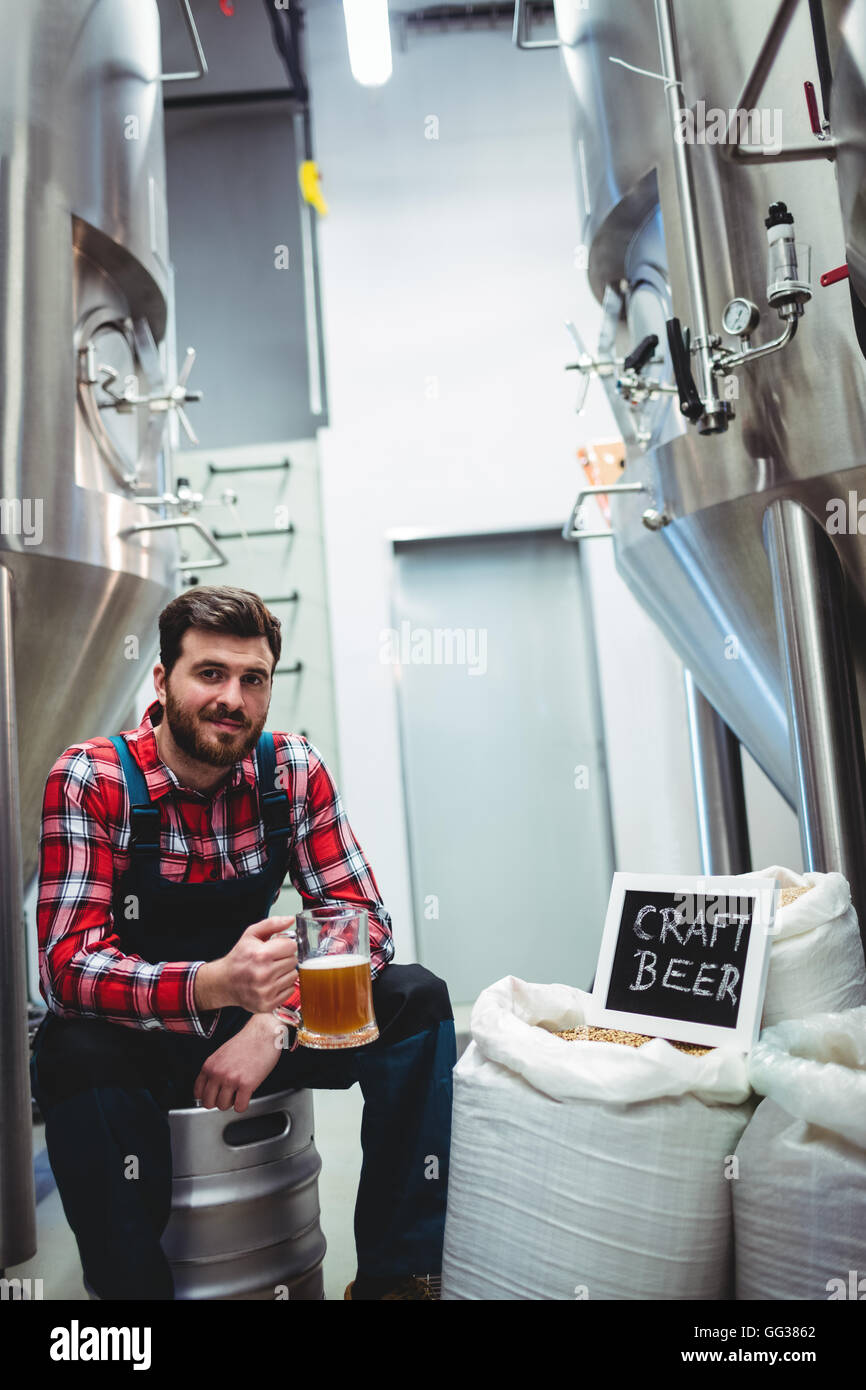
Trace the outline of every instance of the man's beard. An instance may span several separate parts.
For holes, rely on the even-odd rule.
[[[228,767],[245,757],[256,744],[266,721],[266,715],[257,723],[250,726],[247,720],[233,733],[213,726],[209,731],[204,725],[223,716],[229,719],[243,718],[217,704],[209,715],[189,713],[173,696],[170,687],[166,682],[166,701],[164,716],[175,744],[188,757],[215,767]]]

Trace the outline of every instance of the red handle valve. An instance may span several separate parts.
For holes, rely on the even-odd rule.
[[[849,269],[847,263],[826,272],[820,276],[820,283],[822,287],[826,287],[849,277]]]
[[[813,133],[819,136],[823,134],[814,84],[810,81],[804,81],[804,88],[807,107],[811,128]]]

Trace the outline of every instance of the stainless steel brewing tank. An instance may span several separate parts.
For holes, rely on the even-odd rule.
[[[739,370],[736,417],[724,434],[702,436],[686,425],[673,396],[657,412],[653,439],[645,453],[632,442],[625,478],[646,483],[648,492],[611,498],[617,567],[706,694],[789,802],[796,799],[770,574],[760,528],[765,507],[776,497],[794,497],[824,523],[829,498],[847,499],[850,490],[866,499],[866,381],[845,284],[820,289],[817,276],[844,261],[847,248],[834,167],[826,160],[741,167],[723,157],[719,145],[694,145],[691,150],[713,331],[721,332],[721,309],[734,294],[752,299],[762,309],[754,346],[779,333],[779,320],[766,303],[767,249],[763,220],[772,201],[785,200],[796,217],[797,238],[812,244],[813,292],[796,337],[781,351]],[[600,299],[606,285],[629,281],[626,302],[632,319],[635,288],[644,281],[640,321],[620,327],[620,347],[628,351],[653,318],[667,357],[659,377],[672,380],[663,321],[672,314],[691,322],[664,84],[610,62],[612,56],[657,73],[660,65],[655,13],[649,0],[555,0],[560,50],[572,89],[578,199],[583,203],[590,283]],[[777,9],[777,0],[718,0],[718,3],[675,3],[685,101],[728,111],[735,105]],[[803,80],[817,81],[807,5],[795,16],[760,101],[770,112],[780,111],[783,144],[807,143],[811,137],[803,98]],[[862,713],[866,713],[866,549],[859,534],[832,537],[847,577],[848,611]],[[641,515],[650,505],[672,517],[671,523],[655,533],[643,526]],[[832,49],[836,47],[844,5],[825,3]],[[653,261],[664,283],[646,291],[644,277],[637,268]]]
[[[866,0],[851,0],[844,14],[837,62],[833,79],[833,126],[839,145],[837,163],[840,199],[847,240],[846,255],[853,286],[861,301],[866,305]]]
[[[25,889],[36,871],[42,791],[52,761],[72,742],[121,727],[155,642],[155,618],[176,591],[177,534],[120,537],[121,531],[157,515],[134,498],[163,492],[165,456],[158,422],[137,410],[126,415],[111,408],[103,366],[113,369],[120,385],[132,378],[141,393],[160,388],[174,363],[164,341],[171,324],[172,274],[168,258],[158,10],[153,0],[0,0],[0,358],[4,364],[0,412],[0,561],[13,575],[14,659]]]

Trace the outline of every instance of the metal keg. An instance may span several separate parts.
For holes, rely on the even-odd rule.
[[[322,1266],[326,1245],[319,1223],[318,1177],[322,1161],[314,1145],[312,1092],[294,1089],[252,1099],[245,1113],[196,1107],[169,1111],[173,1164],[172,1211],[161,1242],[171,1264],[177,1300],[245,1299],[272,1300],[319,1300],[324,1297]]]

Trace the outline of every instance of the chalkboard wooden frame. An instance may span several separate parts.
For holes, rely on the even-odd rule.
[[[747,884],[732,876],[704,876],[616,873],[613,880],[587,1022],[593,1026],[613,1028],[707,1046],[733,1048],[746,1053],[758,1039],[773,936],[778,885],[774,878],[753,878]],[[627,893],[669,894],[673,899],[717,899],[754,900],[735,1025],[721,1026],[665,1015],[651,1014],[606,1007],[623,921]]]

